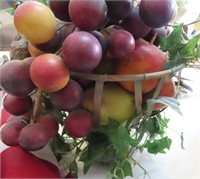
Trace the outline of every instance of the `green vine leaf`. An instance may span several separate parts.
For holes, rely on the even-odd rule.
[[[69,164],[69,169],[73,176],[76,177],[77,177],[78,169],[77,162],[75,160],[73,161]]]
[[[174,29],[168,37],[161,37],[160,40],[160,49],[164,52],[165,52],[169,51],[171,53],[169,54],[170,60],[173,60],[174,56],[175,56],[178,49],[184,45],[184,43],[182,37],[183,28],[183,24],[180,25]]]
[[[113,175],[116,176],[118,178],[124,178],[128,176],[132,176],[131,177],[133,176],[132,169],[131,165],[129,161],[125,160],[117,169],[115,174]]]
[[[60,160],[62,157],[62,155],[66,154],[67,151],[70,151],[70,145],[67,143],[65,143],[64,138],[59,134],[57,134],[53,139],[51,143],[51,146],[52,150],[58,161],[60,161]]]
[[[161,37],[160,42],[160,48],[163,52],[167,52],[168,54],[168,61],[164,66],[165,69],[168,69],[181,64],[184,63],[189,62],[196,59],[200,58],[199,52],[199,50],[200,52],[198,43],[200,39],[200,34],[196,35],[192,38],[190,39],[184,31],[184,27],[186,27],[181,24],[174,29],[168,37]]]
[[[163,137],[165,138],[157,139],[152,141],[148,141],[145,145],[144,147],[147,148],[148,152],[153,154],[162,153],[167,153],[163,150],[166,149],[170,149],[170,148],[172,141],[170,138],[167,137]]]
[[[200,57],[200,56],[198,56],[199,47],[198,46],[198,50],[196,50],[198,42],[199,42],[200,38],[200,34],[199,34],[195,36],[186,43],[180,51],[180,54],[183,59],[188,61]]]
[[[159,96],[157,99],[148,99],[147,102],[147,109],[150,109],[154,104],[159,103],[166,104],[164,105],[168,106],[179,114],[182,115],[182,113],[179,107],[180,104],[177,99],[170,97]]]

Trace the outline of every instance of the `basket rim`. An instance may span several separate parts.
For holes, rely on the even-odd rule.
[[[122,81],[136,81],[147,80],[151,79],[160,78],[166,76],[172,75],[186,67],[186,64],[181,64],[179,65],[169,69],[155,72],[150,73],[136,74],[124,75],[110,74],[112,75],[104,74],[98,74],[86,73],[71,71],[71,76],[76,77],[78,77],[82,79],[93,81],[115,82]]]

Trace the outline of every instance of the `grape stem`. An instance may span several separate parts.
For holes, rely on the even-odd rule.
[[[195,24],[200,22],[200,19],[199,19],[197,20],[196,20],[187,24],[183,24],[183,26],[187,26]],[[169,24],[165,26],[173,27],[177,27],[179,25],[175,25]]]
[[[35,95],[34,103],[33,110],[33,116],[32,114],[33,123],[35,121],[38,113],[40,103],[41,99],[42,91],[41,89],[38,89]]]
[[[150,44],[152,45],[154,42],[158,34],[156,32],[151,39],[149,43]]]

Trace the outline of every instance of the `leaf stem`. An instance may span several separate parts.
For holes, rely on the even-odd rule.
[[[132,157],[130,155],[129,158],[133,161],[135,165],[138,165],[143,171],[145,176],[146,175],[147,175],[149,179],[150,178],[151,178],[149,174],[145,168]]]

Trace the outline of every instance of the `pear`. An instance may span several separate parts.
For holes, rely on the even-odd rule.
[[[109,118],[111,118],[121,123],[125,122],[126,121],[135,115],[135,101],[134,94],[127,91],[118,84],[113,82],[111,83],[105,83],[103,90],[101,102],[100,116],[99,123],[101,125],[105,125],[109,122]],[[91,112],[93,112],[93,103],[94,91],[94,87],[91,88],[85,91],[82,103],[83,108]]]

